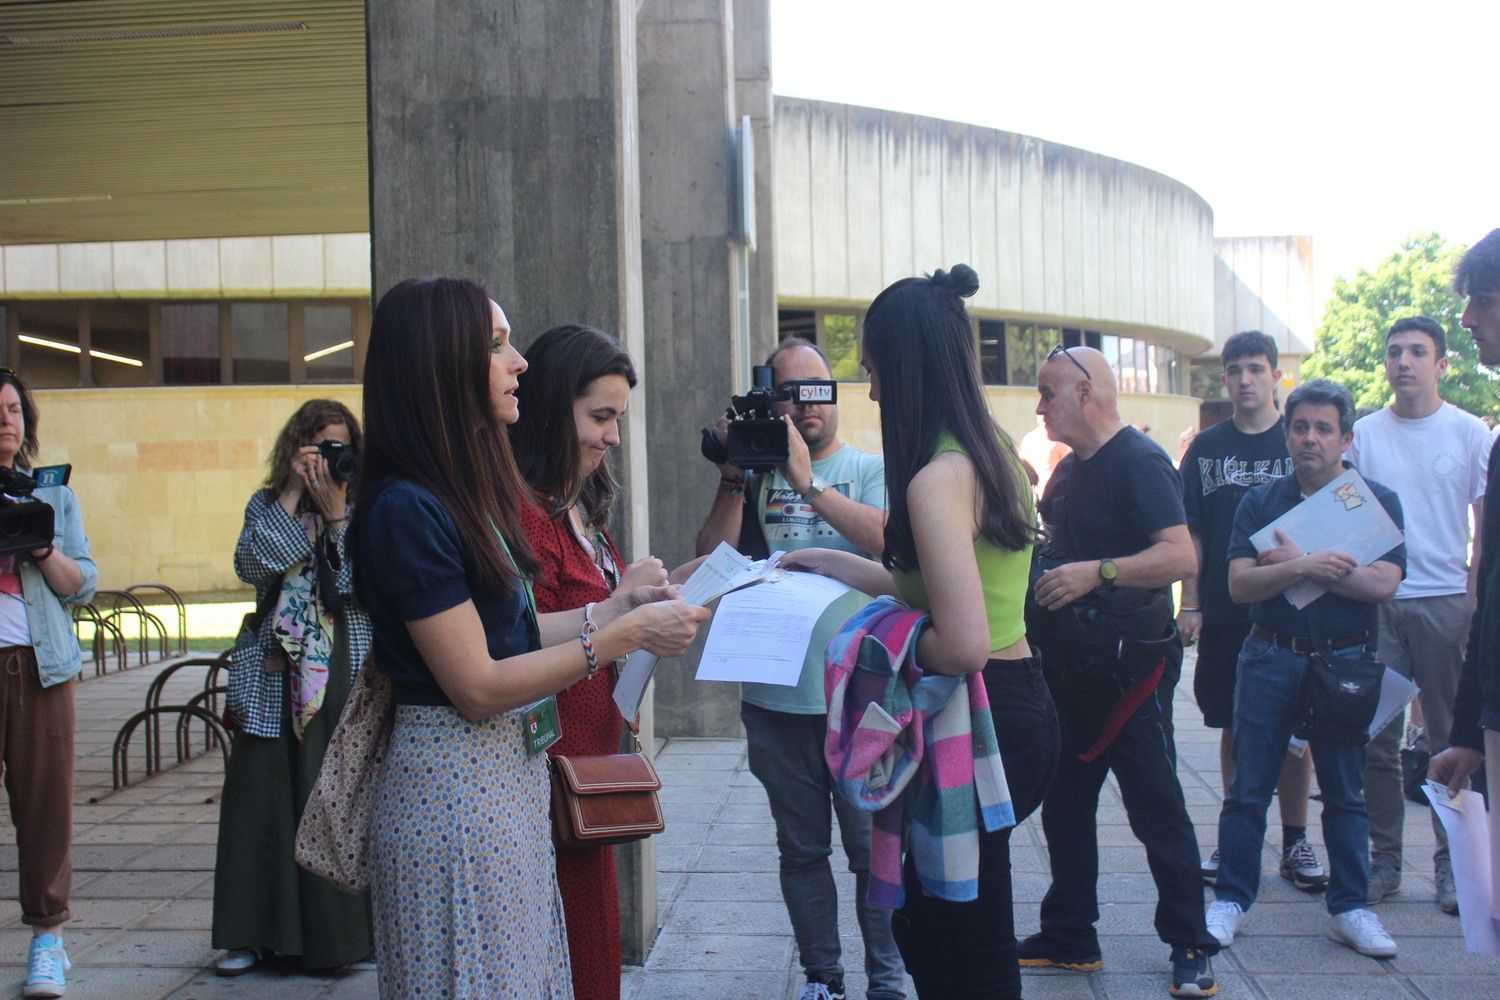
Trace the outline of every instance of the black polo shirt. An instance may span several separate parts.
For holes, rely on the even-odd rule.
[[[1376,626],[1376,603],[1354,600],[1329,592],[1299,611],[1283,594],[1251,605],[1250,616],[1253,623],[1271,631],[1298,636],[1318,635],[1327,640],[1364,632],[1373,633]],[[1228,558],[1255,558],[1258,554],[1249,539],[1252,535],[1290,510],[1303,500],[1296,475],[1292,474],[1278,480],[1254,487],[1246,493],[1237,510],[1228,551]],[[1400,502],[1395,492],[1367,478],[1366,483],[1399,529],[1404,526]],[[1375,560],[1393,563],[1405,573],[1405,549],[1402,543]]]

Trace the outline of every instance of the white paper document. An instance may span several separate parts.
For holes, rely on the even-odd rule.
[[[826,607],[850,589],[844,584],[820,575],[783,571],[774,579],[730,594],[721,600],[713,620],[696,675],[696,680],[745,681],[791,686],[797,685],[815,626]]]
[[[1275,534],[1278,529],[1306,553],[1334,550],[1352,557],[1361,566],[1369,564],[1404,541],[1404,537],[1358,472],[1352,467],[1250,537],[1250,542],[1261,554],[1276,546]],[[1300,610],[1327,592],[1325,586],[1304,579],[1287,588],[1282,595]]]
[[[1456,800],[1450,800],[1445,788],[1430,781],[1422,787],[1447,834],[1462,927],[1468,952],[1500,957],[1500,933],[1492,907],[1494,890],[1490,849],[1489,821],[1482,795],[1475,791],[1464,789]]]
[[[722,542],[703,561],[680,589],[682,599],[692,605],[703,606],[728,592],[783,572],[775,569],[781,552],[774,553],[768,560],[754,561],[744,556],[726,542]],[[629,655],[617,681],[613,698],[624,719],[631,720],[638,716],[640,705],[655,669],[657,657],[643,649]]]

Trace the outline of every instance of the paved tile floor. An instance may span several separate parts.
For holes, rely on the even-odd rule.
[[[119,724],[140,706],[155,666],[87,680],[80,688],[73,919],[65,931],[74,967],[68,996],[77,1000],[208,1000],[212,998],[374,998],[376,973],[363,970],[325,978],[265,969],[232,980],[212,976],[209,925],[221,765],[215,753],[141,782],[140,736],[131,755],[136,785],[111,795],[111,748]],[[800,982],[793,941],[779,894],[773,831],[763,793],[746,768],[741,740],[672,740],[659,753],[669,830],[658,843],[661,934],[645,968],[624,971],[626,999],[792,998]],[[1430,858],[1432,837],[1426,809],[1410,805],[1406,818],[1407,868],[1401,893],[1378,908],[1402,952],[1389,962],[1364,958],[1325,939],[1321,900],[1295,891],[1275,874],[1280,827],[1271,826],[1262,894],[1234,948],[1215,961],[1223,996],[1233,998],[1426,998],[1432,1000],[1500,998],[1500,961],[1465,954],[1457,921],[1433,906]],[[1100,813],[1102,930],[1106,968],[1095,975],[1027,973],[1025,991],[1032,998],[1117,998],[1165,996],[1168,951],[1151,933],[1154,894],[1143,853],[1131,834],[1112,784]],[[1213,848],[1219,792],[1216,733],[1201,728],[1186,680],[1177,691],[1182,781],[1203,847]],[[1038,822],[1033,818],[1014,837],[1017,924],[1023,933],[1036,929],[1038,903],[1047,886],[1047,860]],[[13,909],[0,926],[0,990],[18,996],[28,933]],[[852,877],[841,871],[842,925],[852,998],[863,998],[860,942],[851,907]],[[0,896],[15,898],[14,840],[7,829],[0,837]],[[201,672],[189,670],[173,682],[165,702],[180,701],[201,685]],[[1315,806],[1311,838],[1321,845]]]

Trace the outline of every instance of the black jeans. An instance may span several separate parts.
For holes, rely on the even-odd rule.
[[[1047,649],[1047,678],[1057,703],[1064,740],[1058,769],[1041,811],[1053,881],[1041,905],[1041,928],[1044,936],[1069,955],[1098,955],[1098,872],[1097,813],[1099,794],[1108,772],[1114,770],[1132,832],[1145,848],[1158,896],[1154,925],[1160,938],[1170,945],[1196,948],[1213,955],[1219,946],[1206,930],[1199,850],[1177,775],[1172,716],[1172,693],[1180,676],[1181,647],[1177,644],[1155,692],[1128,718],[1112,743],[1089,764],[1077,757],[1093,745],[1122,689],[1108,679],[1107,667],[1081,648]]]
[[[1009,843],[1013,827],[1001,831],[981,834],[977,900],[960,904],[925,895],[917,879],[912,857],[908,854],[903,874],[906,904],[893,915],[893,929],[905,964],[920,997],[973,1000],[1008,1000],[1022,996],[1015,946]],[[983,675],[1017,825],[1036,810],[1047,790],[1057,762],[1059,735],[1056,711],[1037,658],[1023,661],[988,661]]]

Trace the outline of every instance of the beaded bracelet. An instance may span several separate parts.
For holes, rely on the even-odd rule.
[[[732,495],[741,495],[745,492],[746,482],[743,478],[738,479],[726,477],[721,477],[720,490],[728,493]]]

